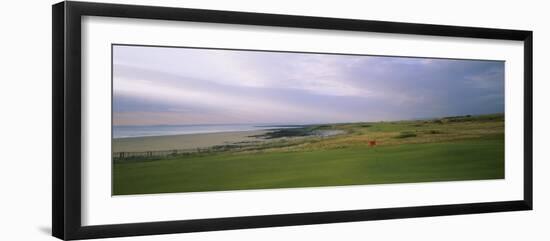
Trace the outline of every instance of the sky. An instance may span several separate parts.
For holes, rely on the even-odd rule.
[[[404,120],[473,114],[504,113],[504,61],[464,60],[332,54],[324,54],[162,47],[113,45],[113,125],[159,125],[284,123],[293,124]]]

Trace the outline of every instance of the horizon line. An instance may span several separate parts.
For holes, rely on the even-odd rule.
[[[328,122],[306,123],[289,122],[279,123],[281,122],[275,123],[276,122],[270,123],[215,123],[193,124],[161,124],[139,125],[120,125],[112,124],[112,127],[128,127],[151,126],[205,126],[212,125],[210,126],[223,125],[257,125],[256,127],[284,126],[295,125],[299,126],[310,125],[342,124],[368,123],[388,122],[411,121],[429,120],[440,119],[455,117],[477,116],[500,115],[505,115],[505,112],[494,112],[496,113],[478,114],[471,114],[453,115],[449,115],[433,117],[424,117],[404,119],[394,120],[387,120],[365,121],[360,121],[338,122]]]

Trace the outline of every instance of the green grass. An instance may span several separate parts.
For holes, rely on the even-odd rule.
[[[113,171],[113,195],[182,192],[304,187],[369,184],[424,182],[462,180],[497,179],[504,178],[504,137],[503,130],[498,123],[496,133],[485,131],[487,127],[483,124],[480,133],[459,135],[466,125],[471,125],[463,117],[460,122],[446,124],[417,122],[414,127],[408,122],[397,123],[361,124],[342,126],[343,129],[355,129],[348,136],[302,144],[296,149],[277,149],[252,152],[219,153],[183,156],[170,159],[143,162],[123,163],[115,163]],[[373,135],[383,141],[384,133],[388,133],[388,144],[371,148],[364,144],[359,145],[363,139],[367,140]],[[426,130],[426,134],[401,139],[406,143],[396,141],[395,135],[413,129]],[[448,125],[443,134],[431,134],[431,130],[440,125]],[[340,143],[356,143],[346,145]],[[469,130],[477,130],[473,127]]]

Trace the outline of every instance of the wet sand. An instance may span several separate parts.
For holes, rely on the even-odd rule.
[[[206,148],[218,145],[224,145],[247,141],[265,141],[265,139],[254,137],[250,137],[252,136],[264,134],[269,131],[263,130],[258,130],[254,131],[247,131],[227,132],[211,133],[189,134],[165,136],[137,137],[123,138],[113,139],[112,144],[112,152],[129,152],[152,151],[161,151],[179,149]]]

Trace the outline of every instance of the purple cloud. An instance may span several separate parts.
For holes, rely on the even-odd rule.
[[[500,61],[442,59],[322,54],[288,53],[274,52],[126,46],[115,45],[113,49],[113,112],[115,125],[176,124],[243,123],[308,123],[392,120],[435,117],[451,115],[495,113],[504,111],[504,62]]]

